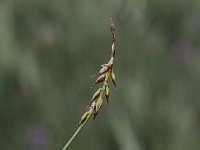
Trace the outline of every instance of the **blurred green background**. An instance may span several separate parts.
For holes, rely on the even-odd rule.
[[[170,0],[166,1],[154,0],[89,0],[85,1],[73,0],[1,0],[0,5],[0,144],[1,150],[60,150],[75,131],[80,118],[97,87],[90,89],[96,78],[92,76],[98,72],[101,64],[105,63],[109,60],[111,52],[111,36],[109,22],[111,16],[116,26],[117,48],[114,68],[117,79],[118,91],[111,85],[110,109],[104,104],[96,120],[90,120],[84,129],[71,146],[70,150],[191,150],[200,150],[200,144],[200,26],[200,0]]]

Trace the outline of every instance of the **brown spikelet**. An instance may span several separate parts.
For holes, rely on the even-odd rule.
[[[110,94],[108,85],[106,85],[105,90],[105,94],[108,105],[109,103],[109,96]]]
[[[101,74],[106,72],[110,69],[106,66],[103,66],[100,70],[98,74]]]
[[[104,74],[102,74],[102,75],[98,77],[94,84],[95,85],[105,80],[106,75]]]
[[[111,78],[114,85],[116,88],[116,79],[113,69],[111,72]]]
[[[99,111],[101,107],[103,102],[103,98],[101,97],[100,96],[96,103],[96,111],[98,112]]]
[[[103,66],[110,68],[113,66],[109,63],[107,64],[100,65],[102,66],[100,67],[105,67]]]
[[[95,119],[98,113],[102,106],[103,100],[103,98],[101,97],[99,97],[96,103],[96,105],[93,118]]]
[[[90,102],[92,103],[93,101],[99,97],[101,89],[98,89],[93,96]]]
[[[88,115],[88,112],[85,112],[82,116],[78,125],[79,126],[85,121]]]
[[[110,25],[112,36],[112,57],[114,57],[116,52],[116,38],[115,35],[116,37],[115,32],[115,27],[111,17],[110,19]]]

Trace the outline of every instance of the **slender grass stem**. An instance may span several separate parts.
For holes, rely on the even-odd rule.
[[[91,114],[89,114],[86,119],[84,123],[79,126],[76,131],[70,139],[63,148],[62,150],[67,150],[67,149],[71,144],[80,132],[90,118],[91,116]]]

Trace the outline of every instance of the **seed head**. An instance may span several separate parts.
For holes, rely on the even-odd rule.
[[[116,88],[116,79],[115,75],[113,71],[113,68],[114,58],[116,50],[116,45],[115,28],[114,24],[111,17],[110,21],[110,25],[112,36],[112,53],[110,61],[106,64],[101,65],[101,68],[98,74],[100,75],[96,80],[94,84],[95,85],[99,84],[99,83],[103,82],[103,86],[98,89],[94,94],[87,108],[87,110],[82,116],[80,120],[79,125],[84,124],[91,115],[93,115],[93,119],[95,119],[102,106],[103,102],[103,95],[105,91],[105,96],[108,104],[109,104],[109,100],[110,92],[107,80],[111,77],[112,81]]]

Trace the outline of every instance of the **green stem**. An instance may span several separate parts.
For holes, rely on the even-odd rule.
[[[76,131],[70,139],[63,148],[62,150],[67,150],[67,149],[71,144],[76,137],[80,132],[87,122],[91,116],[93,114],[89,114],[83,124],[82,124],[78,127]]]

